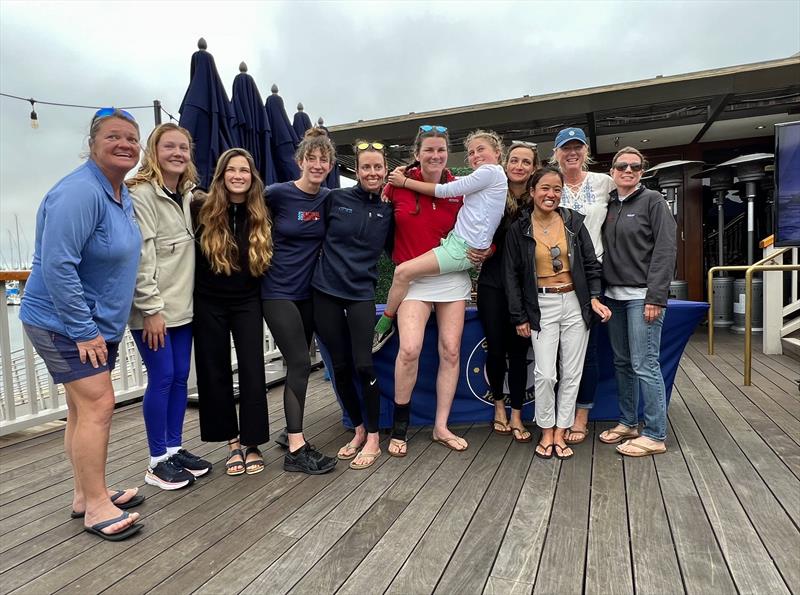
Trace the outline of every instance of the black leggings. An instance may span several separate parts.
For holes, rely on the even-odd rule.
[[[378,432],[380,408],[380,393],[373,365],[371,349],[376,315],[374,301],[353,301],[340,298],[315,290],[313,298],[315,325],[319,336],[328,350],[333,367],[332,371],[336,385],[337,392],[350,419],[355,427],[364,424],[368,433]],[[361,406],[354,384],[354,371],[360,383],[366,410],[366,422],[363,418]]]
[[[511,324],[506,297],[504,290],[479,284],[477,292],[478,312],[485,334],[487,345],[486,369],[491,390],[495,400],[503,399],[503,386],[506,370],[506,357],[508,357],[508,379],[511,407],[517,410],[521,410],[526,389],[527,377],[527,354],[531,344],[530,340],[517,335],[515,326]]]
[[[311,299],[297,300],[268,299],[263,301],[263,313],[264,319],[286,363],[287,371],[284,386],[284,407],[288,433],[301,433],[303,429],[303,415],[308,382],[311,366],[309,351],[313,331],[313,308]]]

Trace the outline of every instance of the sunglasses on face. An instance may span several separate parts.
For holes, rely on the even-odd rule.
[[[552,266],[555,273],[559,273],[563,268],[563,263],[559,258],[561,255],[561,251],[559,246],[555,246],[550,248],[550,254],[552,261]]]
[[[377,151],[384,151],[384,144],[379,142],[362,142],[355,146],[358,152],[367,150],[371,148]]]
[[[418,128],[421,132],[426,133],[433,131],[443,134],[447,132],[447,127],[441,126],[435,125],[437,126],[431,125],[422,125]]]
[[[636,163],[618,162],[613,164],[613,168],[618,171],[621,172],[625,171],[629,166],[633,173],[634,172],[638,172],[642,171],[643,167],[643,163]]]

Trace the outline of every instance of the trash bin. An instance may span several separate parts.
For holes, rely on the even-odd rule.
[[[713,283],[714,327],[730,327],[733,323],[733,313],[734,293],[733,289],[734,283],[734,278],[725,276],[727,277],[713,277]]]
[[[733,319],[733,325],[730,330],[736,333],[745,333],[745,307],[746,303],[745,288],[745,279],[736,279],[733,286],[734,290]],[[759,278],[753,278],[752,283],[752,292],[751,327],[753,333],[761,333],[763,330],[763,281]]]

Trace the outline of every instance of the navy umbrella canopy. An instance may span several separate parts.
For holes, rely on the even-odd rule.
[[[220,79],[213,56],[206,51],[207,43],[201,38],[198,43],[199,50],[192,55],[189,86],[179,109],[181,115],[179,124],[191,133],[194,141],[194,159],[199,175],[199,187],[208,189],[219,156],[226,150],[239,144],[233,124],[233,115],[230,102]]]
[[[263,102],[253,77],[247,74],[247,65],[243,62],[239,66],[240,74],[235,77],[233,84],[233,91],[231,104],[235,120],[235,127],[241,146],[250,152],[254,159],[262,181],[267,185],[271,184],[276,181],[274,164],[272,159],[270,143],[271,129]]]
[[[298,139],[302,139],[306,131],[312,127],[310,117],[304,111],[303,103],[298,103],[297,107],[298,111],[294,116],[292,126],[297,135]]]
[[[282,98],[278,94],[278,88],[274,83],[271,89],[272,93],[266,100],[266,112],[271,128],[271,148],[273,160],[275,165],[276,181],[281,182],[296,180],[300,178],[300,170],[294,159],[294,153],[299,143],[299,139],[287,115]]]
[[[340,186],[340,176],[338,163],[334,163],[334,165],[326,179],[324,183],[325,186],[330,189],[339,188]],[[328,132],[327,128],[324,125],[324,121],[321,116],[318,120],[318,126]]]

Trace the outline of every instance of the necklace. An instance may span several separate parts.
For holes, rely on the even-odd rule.
[[[561,218],[557,216],[551,217],[550,222],[545,225],[538,219],[538,225],[540,230],[543,234],[548,235],[550,229],[557,219]],[[532,214],[532,222],[537,222],[537,219]]]

